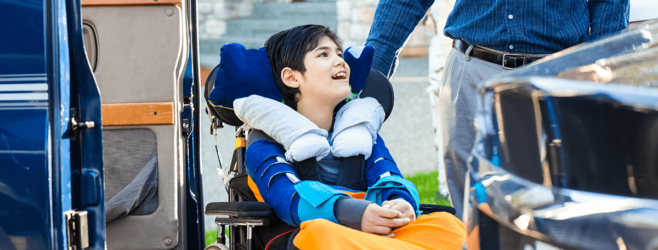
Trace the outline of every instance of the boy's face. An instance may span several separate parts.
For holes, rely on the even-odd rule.
[[[301,94],[301,98],[312,98],[317,100],[334,106],[350,95],[351,91],[349,84],[350,69],[343,59],[343,53],[333,41],[327,37],[323,37],[316,48],[305,54],[304,63],[306,70],[300,80],[299,87]]]

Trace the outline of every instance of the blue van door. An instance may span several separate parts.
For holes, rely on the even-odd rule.
[[[49,87],[47,73],[46,39],[44,3],[39,1],[7,1],[0,1],[0,33],[2,37],[0,41],[0,249],[53,249],[56,239],[52,232],[54,226],[53,209],[54,195],[51,185],[52,176],[48,135],[49,131]]]
[[[72,207],[74,211],[84,211],[87,215],[87,240],[84,235],[77,234],[76,237],[82,237],[82,239],[73,239],[77,241],[89,240],[87,245],[82,242],[75,242],[80,246],[88,246],[92,249],[105,249],[105,209],[103,159],[101,99],[99,89],[90,66],[84,45],[83,36],[83,27],[81,13],[81,0],[68,0],[66,4],[66,16],[68,32],[68,40],[70,67],[70,103],[68,127],[68,133],[70,142],[71,168],[71,187]]]
[[[103,173],[100,108],[99,94],[85,58],[82,37],[79,1],[49,0],[0,0],[0,54],[0,249],[68,249],[72,246],[104,249],[104,234]]]

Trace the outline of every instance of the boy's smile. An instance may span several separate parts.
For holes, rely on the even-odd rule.
[[[332,77],[332,79],[336,80],[340,80],[348,78],[347,77],[346,73],[343,69],[343,71],[341,71]]]

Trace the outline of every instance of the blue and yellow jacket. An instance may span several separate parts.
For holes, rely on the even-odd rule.
[[[298,163],[292,164],[285,160],[285,152],[281,145],[270,139],[261,137],[251,143],[248,147],[245,154],[245,165],[250,178],[249,185],[259,201],[263,201],[269,204],[274,210],[278,217],[288,224],[294,226],[298,226],[304,221],[322,218],[338,223],[343,221],[336,217],[337,211],[344,211],[349,206],[352,211],[357,198],[369,201],[362,204],[358,216],[359,221],[366,205],[374,202],[381,206],[382,202],[394,198],[402,198],[411,204],[416,210],[416,215],[420,214],[417,190],[412,183],[404,179],[379,134],[370,156],[362,165],[364,175],[360,177],[366,179],[362,188],[352,189],[338,185],[328,185],[321,182],[316,178],[310,178],[300,172],[306,172],[303,165]],[[351,222],[356,225],[356,220]],[[364,161],[362,156],[360,161]]]

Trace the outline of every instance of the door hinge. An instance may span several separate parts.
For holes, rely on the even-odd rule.
[[[193,105],[194,96],[192,95],[184,95],[183,100],[184,107],[189,107],[193,109],[194,108]]]
[[[64,212],[66,222],[67,234],[68,250],[78,250],[90,247],[89,246],[88,221],[87,215],[87,211],[71,211]]]

